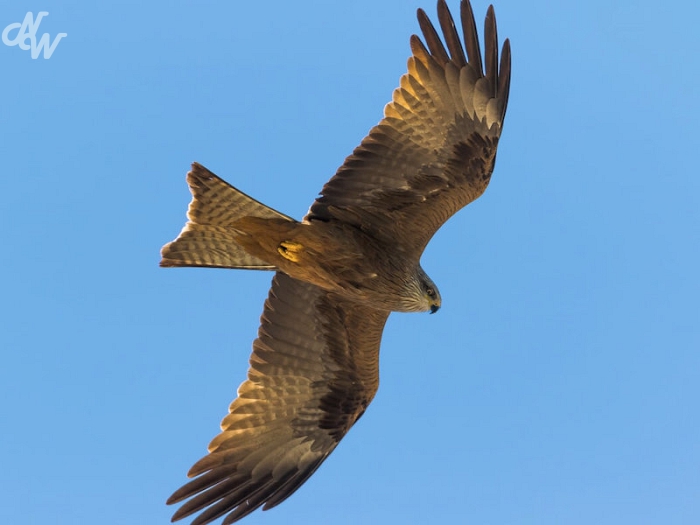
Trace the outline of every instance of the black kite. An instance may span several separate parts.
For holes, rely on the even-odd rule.
[[[439,227],[457,211],[480,196],[489,184],[508,100],[511,66],[509,40],[504,43],[499,64],[495,15],[492,5],[486,14],[484,66],[470,2],[462,0],[460,15],[466,55],[445,0],[438,0],[438,17],[446,46],[422,9],[417,14],[427,48],[415,34],[410,40],[412,53],[407,70],[379,122],[324,187],[300,223],[250,198],[197,163],[186,177],[193,196],[188,212],[188,221],[178,238],[163,248],[161,265],[261,269],[276,270],[250,360],[250,370],[221,426],[223,431],[209,444],[209,453],[189,470],[188,476],[197,477],[171,495],[169,505],[188,499],[175,514],[172,521],[203,511],[192,523],[202,525],[227,514],[223,524],[231,524],[258,508],[271,509],[295,492],[315,471],[366,409],[378,388],[378,357],[382,331],[390,312],[435,311],[441,306],[440,292],[419,264],[424,248]]]

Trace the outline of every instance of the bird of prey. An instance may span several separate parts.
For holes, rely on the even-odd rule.
[[[249,372],[209,448],[209,453],[189,470],[190,481],[168,498],[169,505],[186,501],[173,516],[173,522],[201,511],[192,524],[205,525],[225,515],[224,524],[233,523],[258,508],[271,509],[289,497],[311,476],[365,411],[378,388],[378,355],[383,328],[390,312],[436,312],[442,304],[437,287],[420,266],[421,255],[432,236],[449,217],[482,194],[491,179],[508,100],[511,68],[510,43],[506,40],[499,55],[495,15],[491,5],[485,19],[483,60],[470,1],[461,0],[460,23],[464,47],[445,0],[438,0],[437,13],[445,44],[423,10],[417,13],[425,44],[415,34],[410,38],[411,57],[383,117],[327,183],[300,222],[270,208],[239,191],[197,163],[186,176],[193,197],[188,210],[188,222],[176,240],[163,247],[161,267],[187,266],[275,270],[253,347]]]

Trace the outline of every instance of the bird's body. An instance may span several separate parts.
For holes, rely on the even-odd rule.
[[[468,0],[462,0],[460,12],[466,55],[444,0],[438,0],[438,15],[447,49],[422,9],[417,14],[428,48],[413,35],[407,74],[403,76],[381,120],[328,182],[301,221],[297,221],[249,197],[196,163],[186,177],[193,196],[188,212],[189,221],[177,239],[163,248],[161,265],[276,270],[251,358],[249,373],[222,423],[222,432],[210,443],[209,454],[196,463],[187,475],[197,477],[174,493],[167,502],[176,503],[188,499],[174,515],[174,520],[202,511],[192,524],[203,525],[225,515],[224,524],[233,523],[259,507],[272,508],[288,497],[315,471],[368,406],[377,390],[379,346],[385,322],[391,312],[437,311],[441,304],[439,291],[420,266],[420,258],[431,237],[449,217],[482,194],[490,181],[507,103],[510,80],[510,46],[506,39],[499,64],[495,17],[491,6],[486,17],[484,69],[471,7]]]
[[[236,240],[248,252],[273,265],[291,277],[314,284],[327,291],[349,300],[364,303],[369,307],[389,311],[426,311],[430,306],[412,302],[409,288],[419,262],[410,256],[397,251],[395,247],[370,236],[355,227],[339,221],[288,222],[277,219],[245,218],[237,224],[243,232]]]
[[[226,267],[239,267],[238,260],[244,260],[247,268],[251,257],[260,262],[259,268],[268,269],[273,268],[301,281],[313,284],[341,298],[363,303],[368,307],[389,312],[427,311],[440,305],[420,300],[423,295],[414,293],[424,281],[437,291],[420,267],[419,259],[415,253],[405,252],[400,243],[387,239],[379,239],[366,233],[360,228],[337,219],[296,221],[277,212],[270,216],[270,208],[258,203],[256,207],[246,210],[247,215],[227,221],[225,226],[213,225],[208,229],[200,224],[189,223],[179,238],[164,248],[161,266],[209,266],[186,259],[194,254],[210,252],[208,246],[211,241],[209,235],[224,227],[228,242],[217,242],[217,249],[225,252]],[[235,201],[250,198],[226,183],[204,167],[195,163],[188,175],[188,181],[193,190],[199,213],[197,220],[203,223],[215,213],[207,206],[213,189],[217,199]],[[192,240],[195,234],[200,242]]]

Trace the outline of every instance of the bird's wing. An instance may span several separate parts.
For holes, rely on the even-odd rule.
[[[447,49],[425,13],[419,9],[418,18],[427,46],[414,34],[410,39],[412,54],[408,61],[408,72],[400,78],[400,84],[384,111],[384,117],[355,150],[323,188],[321,195],[310,208],[305,220],[339,220],[356,225],[377,238],[402,244],[404,253],[414,253],[418,258],[435,232],[450,216],[482,194],[490,180],[507,105],[511,72],[509,40],[504,42],[499,66],[496,22],[493,7],[489,7],[485,23],[485,44],[484,69],[471,5],[468,0],[461,1],[461,24],[466,50],[466,55],[445,0],[438,0],[438,16]]]
[[[209,453],[192,467],[187,476],[196,478],[175,492],[168,501],[170,505],[191,498],[173,515],[173,521],[203,510],[192,525],[204,525],[228,513],[224,524],[233,523],[262,505],[267,509],[276,506],[298,489],[334,449],[340,440],[363,413],[378,388],[378,354],[382,331],[389,313],[341,300],[313,285],[298,281],[278,272],[275,276],[261,319],[258,337],[254,342],[248,378],[238,389],[238,394],[222,423],[222,432],[209,444]]]

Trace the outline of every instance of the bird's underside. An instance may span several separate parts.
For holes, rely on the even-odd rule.
[[[382,331],[390,311],[436,311],[440,304],[440,293],[420,266],[420,256],[433,234],[451,215],[481,195],[490,181],[507,103],[510,80],[510,45],[505,40],[499,65],[495,15],[489,6],[484,29],[485,52],[483,62],[470,2],[461,0],[460,15],[464,49],[446,2],[438,0],[438,17],[445,45],[422,9],[417,14],[426,45],[413,35],[408,68],[379,122],[326,184],[302,221],[297,221],[245,195],[197,163],[186,176],[193,198],[188,210],[188,221],[177,239],[163,247],[161,265],[276,270],[250,360],[249,372],[221,425],[223,431],[209,444],[209,453],[187,472],[194,479],[171,495],[168,504],[184,502],[173,517],[173,521],[201,512],[192,523],[202,525],[224,516],[223,524],[231,524],[259,507],[272,508],[291,495],[315,471],[368,406],[378,387],[378,357]]]

